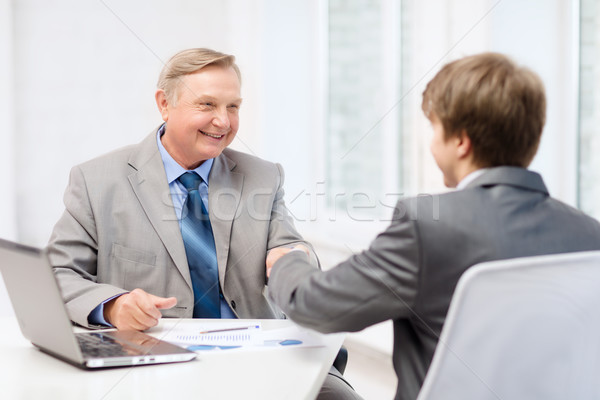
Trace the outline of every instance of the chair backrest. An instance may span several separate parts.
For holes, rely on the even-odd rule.
[[[482,263],[467,270],[458,282],[433,360],[417,400],[458,399],[496,400],[535,399],[551,400],[556,399],[600,399],[600,251],[530,257]]]

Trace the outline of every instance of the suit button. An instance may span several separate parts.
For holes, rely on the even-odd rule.
[[[236,309],[236,303],[233,299],[231,302],[231,305],[232,309]]]

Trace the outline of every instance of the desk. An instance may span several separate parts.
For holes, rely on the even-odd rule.
[[[198,399],[314,399],[317,394],[344,339],[344,334],[323,335],[325,347],[281,348],[266,349],[259,351],[208,351],[199,353],[197,359],[190,362],[92,371],[85,371],[41,352],[22,336],[15,317],[0,318],[0,398],[25,400],[32,399],[104,399],[147,400]],[[162,319],[157,327],[146,332],[159,338],[172,324],[183,323],[190,320]],[[290,320],[261,320],[263,330],[294,326]]]

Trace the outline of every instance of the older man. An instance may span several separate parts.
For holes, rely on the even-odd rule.
[[[283,314],[267,300],[264,265],[267,252],[272,249],[302,243],[308,246],[296,230],[284,204],[283,173],[281,166],[227,148],[238,132],[239,120],[241,76],[233,56],[206,49],[191,49],[175,54],[162,70],[155,96],[157,105],[164,122],[138,144],[123,148],[74,167],[64,198],[66,210],[54,228],[48,247],[50,257],[72,320],[80,325],[92,327],[111,325],[121,329],[145,329],[156,325],[160,317],[231,318],[282,318]],[[324,391],[343,398],[355,398],[348,385],[333,377],[327,381]],[[311,251],[310,268],[318,269],[317,257]]]
[[[356,331],[390,318],[394,325],[394,347],[393,360],[398,379],[396,399],[416,399],[431,362],[456,283],[465,270],[480,262],[526,256],[600,249],[600,225],[596,220],[550,197],[540,175],[526,169],[536,153],[545,119],[545,96],[542,82],[534,72],[517,65],[501,54],[487,53],[464,58],[444,66],[428,85],[423,95],[423,109],[433,126],[431,150],[448,186],[459,190],[437,196],[424,196],[400,201],[396,206],[393,223],[371,243],[369,249],[325,272],[312,268],[306,253],[276,248],[268,257],[270,295],[289,317],[298,322],[323,332]]]

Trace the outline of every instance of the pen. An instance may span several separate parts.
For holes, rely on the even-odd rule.
[[[253,328],[257,329],[260,327],[257,325],[253,325],[251,326],[240,327],[228,328],[211,330],[201,331],[200,330],[199,334],[205,334],[212,333],[230,331],[231,331],[252,329]]]

